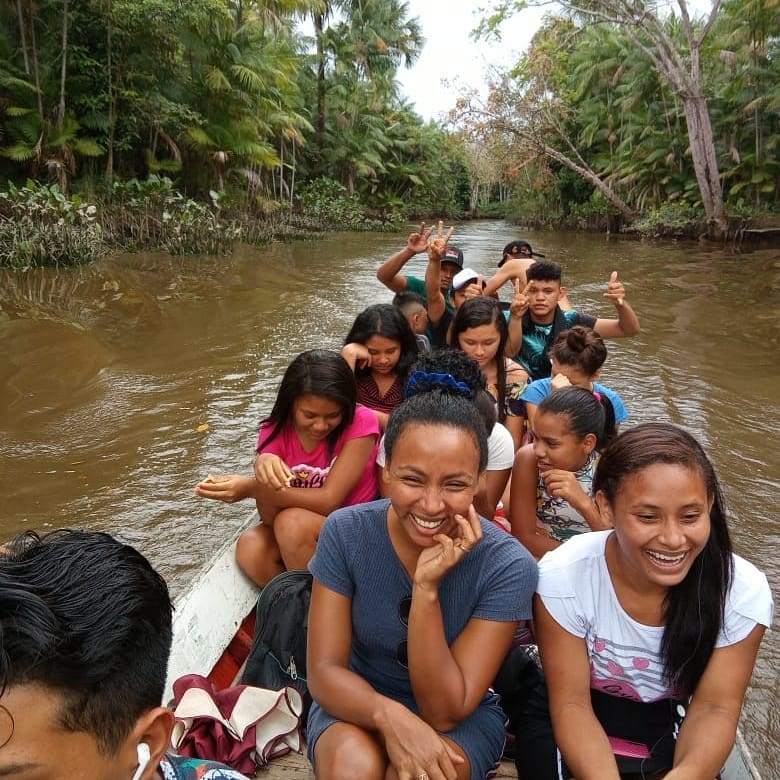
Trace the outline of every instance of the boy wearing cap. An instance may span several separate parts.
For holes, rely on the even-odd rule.
[[[512,280],[519,280],[520,288],[526,287],[527,281],[526,274],[531,265],[535,262],[535,258],[545,258],[544,254],[534,251],[529,242],[522,240],[514,240],[504,247],[502,258],[498,264],[499,271],[487,281],[484,294],[489,295],[496,295],[502,286]],[[559,303],[560,308],[565,311],[572,308],[568,298],[566,288],[561,287],[562,293]]]
[[[383,263],[378,270],[376,275],[378,280],[395,293],[410,291],[420,295],[428,302],[429,298],[425,281],[414,276],[401,274],[402,267],[414,256],[427,250],[429,240],[433,232],[433,227],[426,231],[424,221],[419,231],[410,234],[406,246]],[[448,298],[453,276],[463,268],[463,252],[457,247],[446,245],[441,255],[439,274],[439,288],[444,299],[446,310],[453,312],[454,308]]]
[[[484,285],[481,275],[468,268],[460,270],[452,279],[451,306],[447,307],[441,284],[441,271],[444,265],[446,253],[451,248],[448,244],[454,229],[450,228],[446,236],[443,236],[441,222],[437,238],[430,240],[428,244],[429,261],[426,270],[425,281],[428,297],[429,334],[434,348],[448,345],[448,332],[455,312],[467,298],[481,296]]]

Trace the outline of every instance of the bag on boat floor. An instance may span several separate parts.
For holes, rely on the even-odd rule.
[[[256,610],[256,625],[252,644],[241,683],[274,690],[279,690],[287,686],[295,688],[303,698],[302,722],[305,729],[306,719],[311,702],[306,679],[306,649],[308,626],[308,614],[313,579],[309,571],[287,571],[276,576],[263,589],[258,599]]]
[[[300,752],[302,746],[301,725],[302,700],[298,691],[289,687],[278,691],[240,685],[218,691],[209,680],[199,675],[192,674],[178,678],[173,684],[175,700],[175,722],[171,740],[172,748],[181,755],[219,761],[249,776],[275,758],[292,752]]]

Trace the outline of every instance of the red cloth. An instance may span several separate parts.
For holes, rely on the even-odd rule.
[[[220,761],[245,774],[252,774],[273,758],[301,748],[300,722],[301,704],[300,694],[290,687],[279,691],[270,691],[245,685],[235,686],[219,691],[205,678],[199,675],[185,675],[174,682],[173,689],[176,702],[176,721],[172,738],[172,748],[182,755]]]

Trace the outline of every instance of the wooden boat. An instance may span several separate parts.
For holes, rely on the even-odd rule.
[[[224,544],[195,579],[187,593],[176,600],[173,624],[173,646],[167,674],[165,701],[172,699],[172,682],[184,674],[195,673],[207,676],[219,689],[233,684],[249,651],[254,629],[254,608],[260,590],[238,569],[235,560],[235,544],[242,527],[233,539]],[[314,775],[306,758],[296,753],[274,760],[255,776],[267,780],[313,780]],[[720,780],[762,780],[742,736],[738,731],[736,743],[720,775]],[[498,771],[497,778],[517,778],[513,763],[504,761]],[[253,517],[247,522],[247,526],[257,518]]]

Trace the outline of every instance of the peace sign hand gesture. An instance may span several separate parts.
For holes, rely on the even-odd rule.
[[[530,281],[521,292],[520,287],[520,280],[516,278],[514,281],[514,295],[510,305],[510,316],[517,318],[521,318],[529,308],[530,303],[530,299],[528,295],[530,285]]]
[[[422,222],[420,226],[419,232],[415,232],[409,235],[407,243],[407,249],[415,254],[417,254],[425,251],[428,245],[429,240],[434,228],[432,227],[426,232],[426,227],[425,222]]]
[[[443,233],[443,220],[438,221],[438,228],[436,236],[428,241],[427,247],[430,259],[436,259],[440,260],[454,232],[454,226],[450,227],[445,236]],[[428,234],[430,237],[432,230]]]

